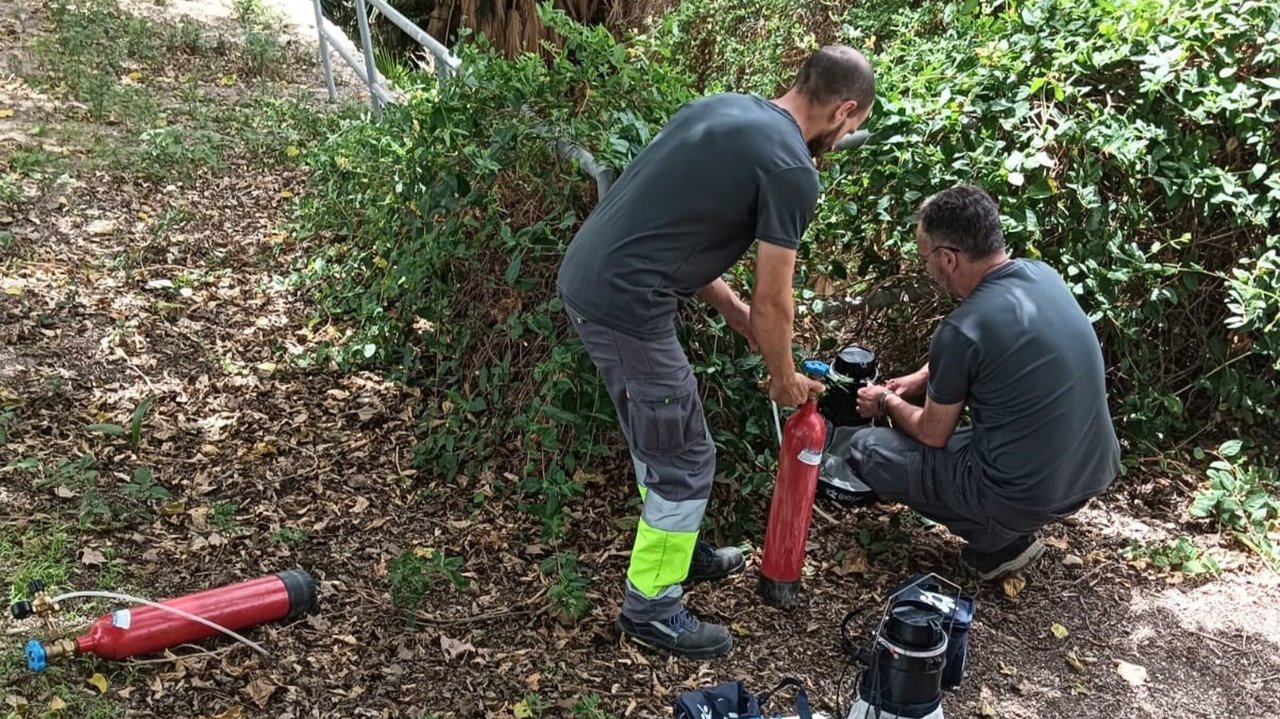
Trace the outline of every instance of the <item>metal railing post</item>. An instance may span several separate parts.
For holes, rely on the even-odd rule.
[[[365,0],[371,5],[378,10],[391,22],[397,26],[423,47],[429,50],[436,59],[437,74],[443,79],[456,70],[460,65],[460,59],[455,55],[443,44],[415,24],[384,0]]]
[[[336,91],[327,38],[323,28],[324,16],[320,0],[313,0],[314,10],[319,42],[319,52],[321,57],[328,94],[331,102],[336,101]]]
[[[378,96],[376,89],[378,82],[378,74],[373,57],[371,36],[365,0],[356,0],[356,10],[363,54],[366,66],[367,80],[370,89],[371,103],[375,116],[380,115],[382,104]]]

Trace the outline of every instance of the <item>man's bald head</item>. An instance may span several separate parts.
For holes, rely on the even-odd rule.
[[[866,111],[873,102],[875,94],[875,82],[874,73],[870,63],[864,55],[855,49],[841,45],[832,45],[821,48],[807,59],[797,75],[794,88],[815,105],[825,105],[835,102],[856,101],[859,113]]]

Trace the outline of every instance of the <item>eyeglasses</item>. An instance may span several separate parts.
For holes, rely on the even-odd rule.
[[[940,250],[946,249],[958,254],[962,254],[963,250],[953,246],[940,245],[936,246],[927,253],[921,257],[921,261],[926,261],[935,253]]]

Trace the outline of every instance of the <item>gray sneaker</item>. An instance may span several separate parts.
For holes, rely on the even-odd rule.
[[[736,547],[728,547],[718,548],[707,542],[699,540],[696,544],[686,581],[693,582],[721,579],[741,571],[745,565],[745,559],[741,550]]]
[[[699,621],[691,612],[682,607],[679,613],[665,620],[645,622],[635,622],[624,616],[620,617],[617,624],[620,631],[640,644],[669,652],[678,656],[693,659],[709,659],[727,654],[732,649],[732,638],[726,626]]]

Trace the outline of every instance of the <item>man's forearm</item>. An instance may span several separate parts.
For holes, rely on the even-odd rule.
[[[917,440],[927,444],[921,432],[921,418],[923,414],[923,408],[904,399],[896,394],[890,393],[883,398],[885,415],[893,420],[895,427]]]
[[[883,397],[883,410],[885,415],[892,419],[896,428],[927,446],[938,448],[945,446],[952,435],[963,407],[962,403],[951,405],[934,405],[928,404],[924,407],[918,406],[891,392]]]
[[[767,302],[756,301],[752,306],[750,320],[751,328],[770,373],[774,376],[786,376],[795,372],[792,344],[793,334],[793,316],[794,310],[791,298],[788,296],[783,299]]]
[[[723,279],[718,278],[697,292],[695,296],[711,305],[722,315],[727,315],[740,299],[737,294],[733,291]]]

